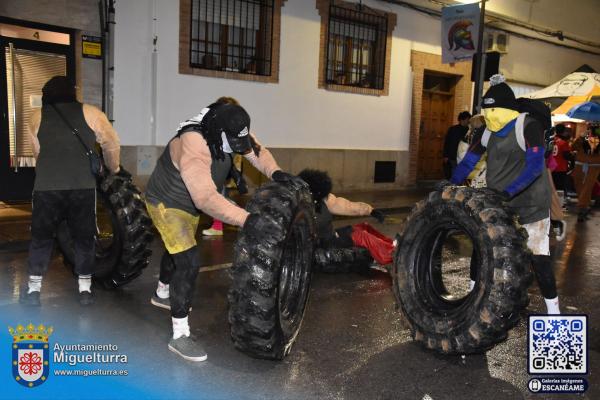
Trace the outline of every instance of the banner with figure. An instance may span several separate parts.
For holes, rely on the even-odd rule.
[[[451,63],[471,60],[477,50],[478,41],[479,21],[480,11],[478,3],[470,4],[442,7],[442,33],[441,42],[443,63]]]

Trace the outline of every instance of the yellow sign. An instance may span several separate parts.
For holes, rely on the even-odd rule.
[[[86,35],[82,35],[82,56],[88,58],[94,58],[98,59],[102,58],[102,48],[101,37],[90,36]]]

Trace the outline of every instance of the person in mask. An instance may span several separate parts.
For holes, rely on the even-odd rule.
[[[507,206],[519,215],[519,220],[529,235],[527,244],[532,252],[532,266],[546,304],[548,314],[560,314],[559,304],[549,246],[550,216],[550,195],[549,178],[544,159],[544,130],[540,123],[525,113],[520,113],[517,101],[511,88],[505,83],[502,75],[496,74],[490,80],[490,87],[482,99],[482,109],[487,129],[475,137],[470,149],[452,176],[451,183],[462,184],[484,153],[487,153],[486,183],[489,189],[504,200]]]
[[[258,215],[249,213],[226,199],[220,192],[231,168],[231,153],[241,154],[264,175],[278,182],[299,182],[304,185],[298,178],[282,171],[269,151],[261,145],[250,132],[250,116],[240,105],[217,102],[203,109],[200,114],[180,124],[176,134],[169,142],[160,158],[149,180],[145,195],[148,212],[165,245],[166,250],[161,260],[159,280],[156,291],[151,300],[151,304],[171,310],[173,335],[168,344],[170,350],[190,361],[202,361],[208,358],[202,346],[190,333],[188,317],[200,263],[199,253],[195,238],[201,211],[228,224],[251,230],[255,228]]]
[[[32,203],[31,240],[27,265],[28,279],[27,287],[21,292],[20,303],[31,306],[40,306],[40,294],[43,276],[47,273],[54,244],[54,237],[61,222],[66,220],[73,243],[75,265],[74,270],[78,277],[79,301],[82,306],[89,306],[95,301],[92,292],[92,276],[95,260],[96,213],[96,179],[92,172],[86,151],[72,131],[76,129],[80,138],[92,150],[97,143],[101,146],[106,167],[112,173],[120,173],[120,142],[117,134],[104,113],[94,106],[77,102],[75,84],[66,76],[56,76],[47,81],[42,89],[42,107],[33,112],[29,121],[29,135],[37,162]]]
[[[232,201],[229,195],[230,189],[235,186],[240,194],[247,194],[247,187],[245,181],[241,172],[242,168],[242,156],[239,154],[234,153],[227,155],[232,158],[232,163],[230,172],[223,187],[217,189],[222,193],[224,197]],[[209,228],[202,230],[203,236],[223,236],[224,225],[222,220],[214,218]],[[224,96],[217,99],[216,103],[221,104],[229,104],[240,105],[236,98]]]
[[[318,256],[322,258],[318,263],[325,264],[342,261],[336,249],[346,249],[354,246],[366,248],[378,264],[385,265],[392,262],[393,241],[376,230],[367,223],[358,224],[334,229],[333,224],[333,216],[371,216],[381,223],[384,223],[385,216],[383,212],[364,202],[355,202],[336,196],[332,192],[332,182],[327,172],[313,169],[305,169],[297,175],[309,186],[315,206],[317,225],[317,247],[326,251],[317,252]]]

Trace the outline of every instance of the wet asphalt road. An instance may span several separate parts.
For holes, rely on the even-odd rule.
[[[189,398],[386,399],[514,399],[565,398],[530,394],[526,387],[529,378],[527,371],[525,318],[510,334],[508,340],[483,355],[460,357],[446,357],[425,351],[412,341],[400,311],[396,310],[389,275],[375,270],[369,277],[355,274],[335,275],[318,274],[314,277],[310,302],[299,337],[290,355],[282,363],[252,359],[234,350],[229,338],[226,295],[229,284],[227,269],[201,272],[190,318],[191,329],[205,343],[209,358],[205,363],[188,363],[166,349],[171,331],[168,311],[151,306],[149,299],[155,287],[162,247],[155,241],[153,261],[141,277],[118,291],[97,291],[96,305],[83,310],[76,301],[76,282],[64,267],[59,256],[55,256],[42,288],[42,308],[33,310],[23,308],[17,302],[20,283],[24,281],[25,252],[0,252],[0,323],[7,324],[17,317],[50,322],[72,341],[91,342],[114,342],[130,356],[130,370],[144,370],[145,387],[161,396]],[[563,312],[589,314],[588,349],[591,387],[583,398],[599,399],[600,338],[600,212],[595,218],[583,225],[577,225],[571,216],[566,241],[552,247]],[[224,238],[201,240],[203,265],[218,265],[230,262],[235,231],[227,231]],[[546,311],[535,282],[530,290],[531,300],[527,313]],[[373,224],[390,236],[397,231],[404,215],[396,214],[385,225]],[[339,225],[355,223],[360,220],[345,220],[335,222]]]

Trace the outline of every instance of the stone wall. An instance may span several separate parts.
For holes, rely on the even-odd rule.
[[[326,170],[332,178],[334,189],[339,192],[370,190],[391,190],[403,188],[409,186],[408,170],[409,166],[409,156],[407,151],[356,150],[336,149],[313,149],[271,148],[270,150],[280,166],[285,171],[296,174],[305,168],[310,168]],[[136,183],[144,187],[154,166],[156,160],[165,148],[161,146],[122,146],[122,165],[129,171],[136,176]],[[394,183],[374,183],[374,171],[375,161],[396,161],[396,179]],[[248,163],[244,162],[243,171],[251,188],[258,186],[267,180]]]

